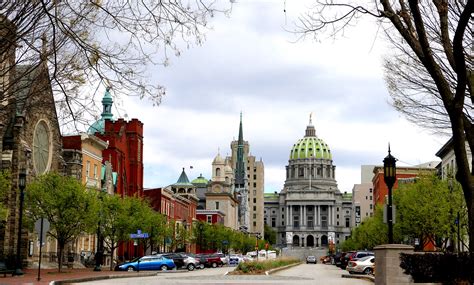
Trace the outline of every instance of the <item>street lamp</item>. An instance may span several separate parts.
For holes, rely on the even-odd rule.
[[[23,212],[24,194],[24,190],[26,186],[26,169],[22,168],[19,173],[18,182],[18,186],[20,190],[20,199],[19,218],[17,244],[17,260],[16,264],[15,275],[23,275],[23,273],[21,269],[22,268],[21,251],[21,246],[22,226]]]
[[[388,238],[389,244],[393,244],[393,222],[392,199],[392,188],[396,180],[396,158],[391,155],[390,144],[388,150],[388,156],[385,157],[383,161],[384,165],[384,180],[388,188],[388,197],[387,214],[388,234]]]

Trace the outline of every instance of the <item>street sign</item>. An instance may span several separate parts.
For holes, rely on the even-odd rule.
[[[135,239],[145,238],[149,238],[149,234],[147,233],[143,233],[139,234],[130,234],[130,238]]]
[[[142,233],[142,231],[141,230],[137,230],[137,231],[136,235],[135,233],[130,234],[130,238],[134,239],[149,238],[149,234],[147,233]]]
[[[49,232],[50,225],[49,221],[47,219],[43,218],[41,219],[40,217],[35,223],[35,230],[38,234],[39,240],[40,238],[43,242],[46,241],[46,237],[48,230]],[[41,230],[41,224],[42,220],[43,222],[42,233]],[[40,246],[42,246],[41,244]]]

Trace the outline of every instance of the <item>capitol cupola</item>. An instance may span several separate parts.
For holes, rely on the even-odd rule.
[[[312,123],[312,118],[310,114],[309,124],[306,129],[305,136],[297,141],[293,146],[290,153],[290,160],[303,159],[311,158],[332,160],[331,152],[329,146],[321,139],[316,136],[316,131],[314,126]]]

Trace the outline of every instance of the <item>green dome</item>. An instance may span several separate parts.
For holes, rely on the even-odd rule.
[[[304,159],[308,158],[325,159],[332,160],[332,156],[329,147],[323,140],[319,139],[316,135],[315,129],[311,122],[311,117],[310,119],[310,123],[307,127],[305,137],[297,141],[294,145],[291,151],[290,155],[290,159]]]
[[[190,182],[195,185],[201,185],[205,184],[206,185],[208,184],[208,180],[202,176],[202,173],[200,176]]]
[[[87,132],[89,134],[94,135],[95,133],[99,133],[104,134],[105,124],[104,120],[105,119],[101,118],[100,119],[93,123],[89,128]]]

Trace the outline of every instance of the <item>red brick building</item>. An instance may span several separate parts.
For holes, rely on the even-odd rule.
[[[219,210],[197,210],[196,218],[200,221],[206,222],[210,224],[224,224],[224,219],[225,213]]]
[[[102,100],[103,108],[103,112],[101,118],[90,127],[88,133],[96,136],[104,141],[108,142],[108,148],[102,152],[103,162],[110,161],[113,170],[116,174],[116,189],[115,193],[124,196],[134,196],[143,197],[143,123],[137,119],[133,119],[130,121],[125,121],[122,117],[114,121],[111,111],[113,101],[108,88]]]
[[[168,221],[175,221],[175,229],[178,227],[184,227],[187,231],[192,232],[193,224],[196,220],[196,212],[198,201],[195,191],[195,186],[190,183],[184,170],[184,168],[177,182],[164,188],[147,189],[143,192],[145,197],[149,199],[151,205],[154,209],[168,218]],[[188,243],[186,246],[186,251],[191,252],[195,252],[195,245]],[[171,250],[176,250],[174,249],[165,248],[164,251]]]
[[[94,135],[99,138],[108,143],[108,147],[102,153],[103,163],[109,162],[114,173],[115,189],[115,194],[123,196],[132,196],[143,197],[143,123],[137,119],[127,121],[122,118],[115,120],[113,119],[112,108],[113,100],[107,87],[102,101],[103,111],[99,120],[92,124],[87,133]],[[133,241],[118,247],[117,257],[130,258],[143,255],[143,248],[134,246]]]
[[[414,181],[414,179],[422,174],[427,174],[432,173],[436,171],[436,169],[427,165],[421,165],[418,167],[396,167],[396,181],[394,185],[392,190],[397,189],[400,182],[408,183]],[[373,201],[374,207],[377,205],[383,205],[388,194],[388,188],[384,180],[384,173],[383,166],[375,166],[373,171],[374,175],[372,180],[373,184],[373,194],[374,192]]]

